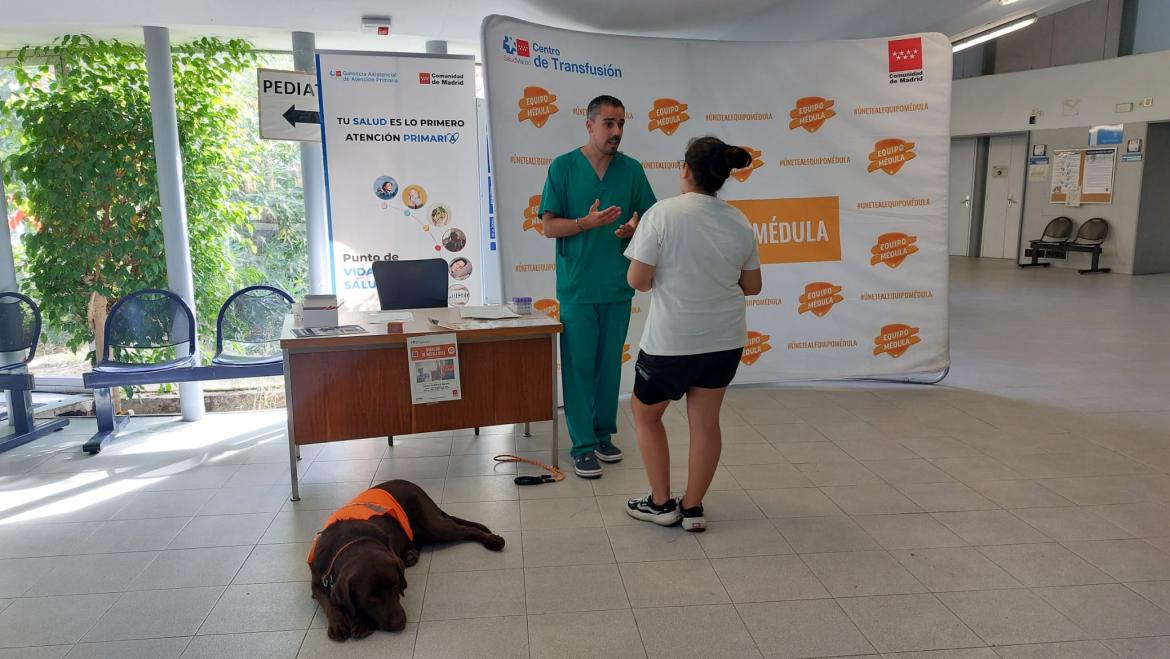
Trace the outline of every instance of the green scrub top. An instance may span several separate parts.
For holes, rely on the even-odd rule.
[[[623,253],[630,239],[619,239],[613,232],[636,211],[640,217],[657,201],[640,162],[617,152],[600,180],[585,155],[579,148],[555,158],[550,165],[541,201],[540,214],[549,212],[561,218],[574,219],[586,216],[594,201],[600,199],[600,210],[616,205],[621,208],[621,217],[612,224],[556,240],[557,299],[562,303],[605,303],[626,301],[632,298],[633,290],[627,283],[628,260]]]

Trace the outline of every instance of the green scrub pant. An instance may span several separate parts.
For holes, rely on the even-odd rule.
[[[617,411],[623,349],[628,331],[631,309],[630,301],[609,303],[561,303],[560,318],[564,328],[560,336],[562,383],[566,420],[573,446],[571,452],[574,457],[593,452],[600,442],[608,442],[617,429]]]

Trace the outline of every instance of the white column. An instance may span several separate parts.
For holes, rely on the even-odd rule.
[[[11,237],[8,222],[8,211],[3,176],[3,163],[0,163],[0,292],[19,291],[15,268],[14,259],[11,247]]]
[[[163,222],[164,245],[169,289],[179,295],[192,309],[196,310],[184,191],[181,154],[178,136],[169,30],[161,27],[145,26],[144,31],[157,173]],[[202,418],[205,410],[201,382],[179,383],[181,409],[183,421],[196,421]]]
[[[309,294],[332,294],[332,284],[326,214],[322,151],[320,142],[300,142],[300,150],[307,238]],[[294,67],[297,71],[315,74],[315,37],[313,33],[303,32],[292,32]]]
[[[16,277],[14,259],[11,247],[11,238],[8,223],[8,213],[3,178],[3,166],[0,162],[0,292],[19,292],[19,286]],[[0,354],[0,365],[6,365],[12,363],[17,359],[14,355]],[[12,410],[12,392],[5,392],[8,410]],[[8,425],[14,425],[14,415],[8,414]]]

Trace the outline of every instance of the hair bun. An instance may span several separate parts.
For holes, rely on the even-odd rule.
[[[744,148],[737,146],[728,146],[722,154],[731,169],[741,169],[750,166],[753,159],[749,153]]]

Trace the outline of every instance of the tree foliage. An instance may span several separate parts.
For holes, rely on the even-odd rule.
[[[1,108],[12,119],[7,130],[19,132],[18,148],[7,158],[7,184],[19,208],[35,219],[38,230],[25,234],[26,270],[47,323],[65,332],[72,349],[92,340],[86,309],[94,292],[109,301],[141,288],[168,288],[145,56],[142,45],[70,35],[56,40],[50,47],[22,49],[13,68],[19,88]],[[230,256],[231,238],[250,231],[251,203],[239,195],[246,174],[241,164],[249,160],[238,106],[229,98],[233,76],[255,65],[255,55],[247,41],[206,38],[172,47],[173,73],[198,318],[206,336],[220,304],[240,281]],[[33,61],[53,61],[57,66],[29,66]]]

